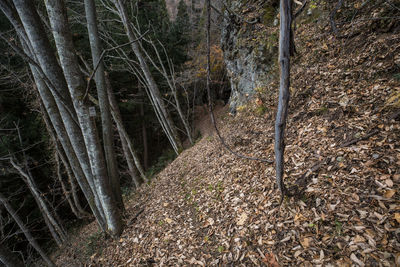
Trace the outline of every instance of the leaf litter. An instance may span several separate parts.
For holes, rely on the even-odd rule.
[[[119,240],[108,240],[102,254],[88,259],[88,266],[286,266],[398,266],[400,261],[400,198],[399,194],[400,174],[400,118],[390,115],[399,111],[386,108],[385,103],[392,93],[400,89],[399,82],[384,72],[396,63],[394,54],[400,54],[400,32],[390,34],[361,31],[370,21],[356,27],[361,32],[354,35],[354,26],[342,29],[350,36],[346,41],[324,33],[329,30],[326,22],[322,28],[299,25],[296,34],[296,42],[299,52],[292,69],[292,97],[286,135],[285,182],[296,195],[287,199],[279,206],[280,197],[275,182],[274,165],[238,159],[224,150],[217,137],[208,130],[196,145],[186,150],[148,185],[142,186],[126,203],[128,218],[143,209],[135,222],[127,226]],[[254,157],[273,158],[273,143],[276,94],[261,102],[270,109],[263,115],[257,117],[251,112],[240,112],[234,117],[227,115],[227,108],[220,109],[217,115],[219,127],[228,144],[238,152]],[[268,89],[276,92],[277,83],[273,81]],[[206,116],[202,121],[203,126],[210,122]]]

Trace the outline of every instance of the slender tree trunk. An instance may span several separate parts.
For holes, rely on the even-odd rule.
[[[153,48],[159,62],[158,66],[156,63],[141,44],[139,41],[139,43],[142,50],[155,69],[159,70],[158,71],[165,79],[172,92],[174,99],[175,99],[176,109],[186,131],[186,134],[189,140],[190,144],[194,145],[193,144],[192,135],[188,120],[185,116],[181,107],[179,98],[177,93],[177,89],[174,75],[175,75],[174,69],[171,61],[166,51],[164,46],[162,46],[164,53],[167,58],[168,65],[170,74],[170,78],[157,48],[152,41],[148,41]],[[159,65],[162,67],[160,69]]]
[[[146,176],[137,154],[125,128],[122,119],[118,105],[112,90],[111,84],[108,77],[106,75],[106,81],[108,93],[109,100],[111,108],[112,115],[117,127],[121,140],[124,150],[124,144],[126,144],[125,150],[128,150],[130,154],[134,161],[136,167],[139,172],[142,179],[146,182],[148,182],[148,180]]]
[[[72,174],[67,160],[62,149],[59,145],[49,117],[45,109],[42,101],[40,102],[40,108],[42,115],[43,120],[46,126],[47,131],[53,143],[55,152],[56,168],[56,173],[62,187],[63,192],[70,206],[72,211],[76,216],[77,218],[81,219],[84,217],[89,215],[82,208],[80,204],[79,200],[77,196],[77,190],[74,182],[73,181]],[[63,164],[64,164],[69,181],[71,188],[73,199],[71,199],[71,192],[67,188],[62,178],[61,170],[61,166],[59,160],[59,156]]]
[[[1,192],[0,195],[0,204],[2,204],[18,225],[26,237],[29,242],[32,246],[40,255],[46,263],[49,266],[54,267],[56,266],[46,254],[34,238],[27,227],[25,225],[16,212],[11,206],[8,202],[7,200]]]
[[[131,177],[132,181],[137,189],[139,187],[142,182],[142,181],[138,175],[137,172],[136,168],[134,164],[134,161],[128,147],[128,145],[125,138],[124,138],[123,134],[119,133],[120,138],[122,147],[125,160],[128,166],[129,174]]]
[[[20,166],[12,159],[10,161],[12,165],[19,173],[23,178],[24,181],[27,185],[39,207],[40,211],[41,211],[47,225],[54,239],[60,247],[67,240],[66,235],[59,223],[54,217],[48,206],[47,206],[38,189],[28,168],[29,167],[25,167],[25,170]],[[54,211],[54,207],[52,210]]]
[[[83,217],[78,210],[74,204],[74,203],[71,197],[71,191],[68,190],[65,183],[64,182],[62,177],[61,170],[60,162],[58,152],[58,148],[55,148],[55,152],[54,155],[56,163],[56,174],[59,181],[61,185],[63,193],[72,211],[77,218],[82,219]]]
[[[104,158],[96,129],[95,121],[90,118],[89,110],[85,96],[85,83],[79,67],[72,40],[72,36],[69,29],[66,9],[63,0],[45,1],[50,21],[55,42],[60,60],[68,86],[83,134],[96,187],[102,206],[105,216],[108,230],[112,236],[119,236],[122,231],[122,221],[120,212],[117,206],[111,189]]]
[[[136,56],[139,62],[140,67],[142,70],[147,82],[149,89],[150,96],[153,98],[152,101],[156,110],[156,113],[158,113],[160,122],[161,123],[166,134],[169,139],[174,150],[178,155],[182,149],[182,145],[179,138],[175,125],[172,120],[169,113],[166,108],[161,96],[159,89],[151,73],[143,55],[136,41],[137,37],[131,27],[128,18],[127,12],[124,6],[123,1],[119,0],[113,0],[114,4],[116,7],[125,29],[126,33],[131,44],[132,49]]]
[[[21,267],[25,266],[23,264],[15,254],[4,245],[0,244],[0,263],[2,263],[7,267]]]
[[[24,32],[19,33],[20,27],[17,18],[14,18],[11,12],[8,17],[12,22],[14,26],[23,39],[30,41],[25,45],[32,58],[36,59],[46,77],[42,77],[35,67],[31,68],[41,97],[54,127],[66,153],[71,161],[71,166],[77,179],[100,226],[104,230],[106,229],[104,212],[101,208],[101,204],[95,188],[89,161],[81,130],[77,123],[76,114],[73,110],[73,106],[62,71],[53,53],[44,29],[36,12],[34,3],[30,0],[14,0],[14,4],[23,25]],[[45,82],[43,78],[47,78],[51,83]],[[79,164],[74,163],[75,157],[79,162]],[[87,181],[81,175],[82,170]],[[73,152],[70,148],[69,141],[72,146]],[[87,183],[91,187],[88,191]],[[56,112],[56,106],[59,112]],[[68,133],[68,139],[65,134]],[[57,116],[61,116],[62,120]]]
[[[147,170],[149,166],[148,165],[148,151],[147,134],[145,118],[144,107],[144,92],[142,88],[141,92],[143,97],[142,97],[140,105],[140,113],[142,121],[142,133],[143,151],[143,161],[144,169]]]
[[[84,0],[87,25],[93,64],[93,68],[95,72],[95,80],[101,116],[104,149],[107,166],[108,174],[116,202],[120,209],[123,210],[124,206],[122,196],[122,192],[120,186],[120,179],[116,160],[113,136],[113,130],[109,105],[105,80],[105,71],[103,61],[101,58],[102,47],[98,32],[96,8],[95,4],[93,0]]]
[[[36,201],[39,207],[39,209],[41,213],[45,223],[51,235],[59,248],[61,248],[64,242],[59,235],[56,230],[52,223],[50,221],[47,215],[43,210],[38,202]]]
[[[279,52],[279,61],[281,74],[280,75],[280,85],[278,105],[275,126],[275,146],[276,168],[276,176],[277,184],[283,198],[286,190],[283,181],[284,169],[284,152],[285,146],[284,137],[290,95],[290,67],[291,27],[291,0],[281,0],[280,7],[280,29]]]
[[[65,170],[67,174],[69,184],[72,192],[72,196],[74,204],[76,207],[81,217],[90,217],[91,215],[83,209],[78,196],[78,187],[77,189],[75,178],[74,178],[72,173],[71,168],[66,157],[66,156],[58,144],[57,145],[58,148],[56,148],[59,156],[64,166]]]

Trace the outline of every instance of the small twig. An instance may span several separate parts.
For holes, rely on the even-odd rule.
[[[373,136],[380,132],[379,131],[380,130],[376,129],[373,130],[369,133],[362,137],[353,139],[339,146],[339,148],[347,147],[348,146],[352,145],[360,141],[361,141],[365,140],[371,137],[372,136]]]
[[[400,8],[395,5],[389,1],[388,0],[384,1],[393,8],[399,10],[400,12]]]
[[[399,110],[395,112],[389,116],[389,121],[390,121],[397,118],[400,114],[400,110]]]
[[[94,76],[98,68],[106,53],[129,45],[140,40],[146,35],[148,31],[146,31],[146,32],[134,40],[127,43],[123,44],[110,48],[103,50],[103,51],[91,74],[88,80],[86,90],[83,99],[84,99],[87,97],[90,86],[90,83]]]
[[[127,226],[131,225],[137,218],[142,212],[143,214],[143,212],[145,208],[143,207],[127,222]]]
[[[4,37],[2,33],[0,33],[0,38],[4,40],[10,47],[13,51],[29,64],[33,65],[39,73],[39,74],[46,84],[49,89],[50,89],[51,93],[58,97],[65,108],[71,116],[76,124],[79,125],[78,121],[75,120],[74,114],[69,107],[68,103],[67,105],[67,100],[60,94],[54,85],[51,81],[46,75],[39,63],[38,63],[29,55],[19,47],[11,42],[5,37]]]
[[[303,11],[308,3],[308,0],[305,0],[301,7],[297,10],[293,17],[293,20],[295,20]]]

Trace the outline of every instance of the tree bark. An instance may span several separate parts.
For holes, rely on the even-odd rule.
[[[40,255],[46,263],[49,266],[54,267],[56,266],[46,254],[34,238],[27,227],[25,225],[16,212],[11,206],[8,201],[1,192],[0,195],[0,204],[2,204],[18,225],[26,237],[29,242],[32,246]]]
[[[101,116],[103,143],[108,174],[113,193],[118,206],[122,210],[124,210],[124,206],[122,196],[122,192],[120,186],[120,178],[116,160],[113,136],[113,130],[110,111],[105,79],[105,71],[103,61],[101,57],[102,47],[98,32],[96,8],[95,4],[93,0],[84,0],[87,25],[93,64],[93,68],[95,72],[95,80]]]
[[[23,264],[16,255],[4,245],[0,244],[0,264],[1,262],[7,267],[21,267],[25,266]]]
[[[83,209],[78,196],[78,188],[77,188],[75,179],[73,176],[70,165],[69,164],[65,154],[57,143],[56,149],[61,160],[63,164],[68,178],[68,182],[70,186],[72,193],[73,202],[77,209],[79,214],[82,218],[84,217],[88,217],[92,216]]]
[[[68,190],[65,183],[64,183],[61,172],[60,160],[59,159],[58,148],[56,148],[55,151],[54,155],[56,163],[56,174],[59,181],[61,185],[63,193],[71,209],[74,214],[78,219],[82,219],[83,217],[78,210],[73,201],[71,197],[71,191]]]
[[[175,106],[179,116],[184,126],[189,142],[193,145],[192,135],[188,119],[185,116],[181,107],[179,98],[178,96],[176,84],[174,75],[175,75],[173,66],[167,53],[164,46],[162,47],[164,51],[165,56],[167,57],[168,65],[170,72],[170,78],[162,60],[159,52],[156,47],[152,41],[148,41],[151,45],[157,56],[161,69],[146,51],[144,47],[139,43],[142,50],[155,69],[157,69],[160,74],[164,77],[167,83],[170,88],[172,93],[175,100]]]
[[[10,161],[12,165],[19,173],[23,178],[24,182],[26,183],[34,198],[39,208],[46,223],[54,239],[60,248],[66,240],[66,235],[62,227],[59,223],[54,217],[48,206],[47,206],[38,189],[28,168],[29,167],[25,167],[25,170],[20,166],[12,159]],[[54,212],[54,207],[53,210]]]
[[[132,157],[134,161],[136,167],[139,172],[142,179],[146,182],[148,182],[148,180],[146,176],[142,166],[133,145],[123,124],[122,118],[114,95],[112,91],[111,84],[106,76],[107,89],[108,91],[109,100],[111,107],[112,115],[115,122],[120,136],[124,151],[129,150],[125,153],[129,153],[131,155],[128,157]],[[139,180],[135,182],[136,185],[136,182],[140,184]],[[124,147],[125,143],[126,145],[125,150]]]
[[[120,17],[124,26],[128,38],[131,43],[131,47],[139,62],[140,67],[144,75],[147,82],[148,87],[150,96],[152,100],[155,110],[158,115],[159,120],[175,152],[178,154],[182,151],[182,145],[179,138],[175,125],[172,120],[169,113],[166,108],[161,96],[159,89],[151,73],[143,55],[136,41],[137,37],[131,27],[125,7],[122,0],[112,0],[117,9]]]
[[[77,189],[74,181],[73,180],[72,173],[67,159],[58,142],[48,114],[45,109],[42,101],[40,101],[40,112],[41,110],[43,120],[46,126],[47,131],[54,146],[55,153],[56,169],[56,174],[59,180],[62,187],[63,192],[70,206],[72,211],[76,216],[77,218],[81,219],[84,217],[90,215],[84,211],[80,204],[77,194]],[[69,192],[62,178],[61,165],[59,161],[59,157],[65,168],[71,189]],[[71,197],[71,191],[72,193],[72,200]]]
[[[101,204],[94,185],[91,169],[81,130],[77,123],[76,114],[73,110],[73,106],[62,71],[53,53],[48,39],[35,9],[34,3],[30,0],[14,0],[14,4],[23,25],[24,32],[19,32],[23,39],[28,40],[24,49],[39,63],[43,73],[47,77],[41,77],[40,73],[37,69],[37,66],[31,67],[38,89],[55,130],[71,163],[72,168],[76,177],[101,228],[105,231],[105,215],[101,208]],[[8,18],[14,23],[17,31],[22,27],[18,27],[18,19],[13,17],[13,14],[9,14]],[[52,83],[50,84],[43,79],[46,78]],[[86,182],[81,174],[83,171]],[[76,163],[75,159],[79,160],[79,164]]]
[[[90,116],[86,98],[84,100],[85,92],[85,83],[79,67],[73,44],[71,32],[70,33],[66,9],[63,0],[45,1],[50,21],[55,42],[60,60],[68,86],[82,131],[86,146],[97,192],[99,197],[106,220],[109,233],[113,236],[119,236],[122,231],[122,221],[120,212],[117,206],[111,189],[104,158],[98,136],[95,123]]]
[[[144,107],[144,93],[143,88],[141,91],[142,97],[140,105],[140,113],[142,121],[142,133],[143,151],[143,160],[144,170],[147,170],[149,166],[148,163],[148,149],[147,134],[145,118]]]
[[[278,187],[282,197],[285,195],[286,191],[283,180],[284,170],[284,156],[285,144],[284,140],[287,115],[288,115],[288,109],[290,94],[290,63],[291,31],[291,0],[281,0],[280,5],[280,32],[279,49],[280,79],[280,84],[278,106],[275,125],[275,146],[276,168],[276,178]]]

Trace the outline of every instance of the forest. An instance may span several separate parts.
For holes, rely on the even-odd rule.
[[[65,0],[0,0],[0,266],[294,266],[400,266],[400,2],[391,0],[91,0],[75,1]]]

